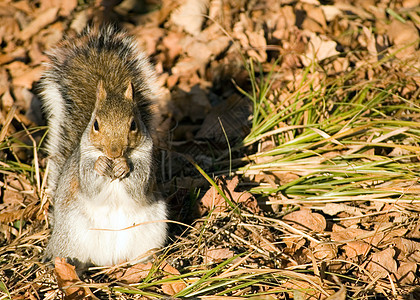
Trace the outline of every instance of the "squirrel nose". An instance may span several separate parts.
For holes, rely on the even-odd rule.
[[[111,145],[110,149],[107,150],[109,150],[108,152],[108,156],[113,159],[117,158],[122,156],[122,148],[117,146],[118,145]]]

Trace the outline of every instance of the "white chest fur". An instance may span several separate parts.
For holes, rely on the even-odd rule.
[[[144,201],[136,201],[129,196],[125,191],[121,181],[115,180],[104,185],[103,191],[93,199],[80,199],[85,205],[85,213],[74,217],[78,220],[74,223],[79,227],[75,231],[76,244],[80,245],[80,257],[85,259],[86,261],[90,260],[97,265],[110,265],[137,258],[149,250],[154,248],[163,246],[166,234],[166,224],[162,221],[166,219],[166,211],[164,201],[151,201],[151,205]]]

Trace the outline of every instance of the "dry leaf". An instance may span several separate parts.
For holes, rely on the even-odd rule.
[[[59,2],[61,7],[60,8],[59,15],[62,16],[66,17],[70,15],[73,10],[77,7],[78,1],[76,0],[64,0],[66,1],[61,1]]]
[[[231,39],[229,37],[225,36],[220,36],[216,38],[211,40],[207,44],[207,46],[210,51],[212,55],[212,57],[216,57],[220,55],[220,54],[228,49],[231,43]]]
[[[328,300],[346,300],[346,287],[343,285],[341,285],[340,289],[336,293],[332,295],[325,299]]]
[[[395,275],[397,279],[399,285],[411,285],[415,284],[418,278],[416,274],[417,274],[417,265],[419,265],[415,262],[401,262]]]
[[[9,85],[10,85],[7,72],[5,69],[6,68],[0,68],[0,95],[4,94],[7,91],[9,91]],[[1,56],[0,59],[1,61]],[[1,66],[1,62],[0,64]]]
[[[363,214],[360,208],[352,206],[342,203],[328,203],[322,208],[322,212],[329,215],[334,216],[341,212],[345,212],[351,215],[358,216],[364,215]]]
[[[395,246],[398,250],[400,250],[398,257],[399,259],[403,259],[405,258],[411,261],[418,263],[420,263],[420,242],[415,241],[407,239],[400,237],[398,237],[394,240]]]
[[[387,33],[391,40],[398,49],[407,46],[406,48],[395,54],[399,58],[404,58],[415,53],[418,47],[419,43],[419,33],[416,27],[411,23],[403,23],[399,21],[394,19],[391,24],[388,25],[387,29]]]
[[[231,250],[227,248],[213,248],[211,249],[205,249],[204,254],[204,258],[206,262],[207,263],[217,263],[234,256],[234,252]]]
[[[318,232],[323,232],[326,227],[326,220],[321,214],[317,213],[313,213],[307,209],[303,209],[298,211],[295,211],[285,216],[282,220],[290,224],[294,227],[300,230],[305,231],[309,231],[307,230]]]
[[[14,100],[10,93],[10,91],[8,88],[1,97],[2,106],[7,110],[11,110],[10,109],[13,105],[14,104]]]
[[[201,30],[202,25],[204,21],[205,15],[209,0],[186,0],[181,6],[172,13],[171,17],[171,21],[175,24],[181,27],[188,33],[195,35],[199,34]]]
[[[420,222],[416,222],[418,223],[416,224],[411,225],[412,227],[408,233],[406,235],[407,238],[411,238],[420,239]]]
[[[420,0],[403,0],[402,2],[402,6],[405,8],[415,8],[420,6]]]
[[[307,32],[310,39],[308,43],[306,54],[301,56],[302,62],[305,66],[309,66],[313,60],[317,61],[321,61],[332,56],[338,55],[340,53],[336,49],[337,43],[331,40],[327,37],[322,35],[318,35],[312,32]]]
[[[183,45],[184,49],[184,50],[187,54],[189,56],[194,58],[204,64],[205,64],[209,61],[212,54],[207,44],[195,41],[196,40],[192,41],[191,40]]]
[[[75,271],[75,267],[67,263],[64,258],[58,258],[58,256],[55,260],[55,268],[54,270],[56,275],[57,281],[59,288],[65,293],[64,300],[88,299],[92,299],[94,300],[98,299],[90,290],[88,287],[74,286],[75,284],[82,283],[79,278]]]
[[[11,16],[15,15],[13,14],[18,15],[14,10],[9,7],[4,7],[0,6],[0,18],[1,22],[0,33],[0,42],[2,42],[2,52],[7,52],[16,50],[16,42],[14,37],[18,36],[20,32],[19,23],[15,18]],[[1,11],[5,12],[2,15]]]
[[[371,273],[373,277],[379,276],[384,279],[388,274],[397,273],[397,264],[394,258],[395,254],[395,250],[391,248],[386,249],[381,251],[373,254],[372,255],[371,261],[368,262],[365,268]]]
[[[291,237],[287,236],[283,238],[283,241],[286,245],[287,253],[294,253],[305,245],[306,241],[306,239],[299,237]]]
[[[347,244],[352,241],[357,241],[355,240],[363,241],[374,246],[378,246],[379,242],[383,242],[384,236],[384,232],[376,232],[374,235],[373,232],[360,229],[361,228],[350,228],[352,227],[343,228],[334,224],[333,227],[333,232],[331,232],[331,240],[339,242],[343,242]],[[352,245],[356,247],[361,247],[361,245],[356,246]]]
[[[162,44],[166,47],[167,51],[167,56],[169,63],[172,63],[176,57],[180,54],[183,49],[180,42],[184,36],[184,35],[178,32],[172,32],[172,31],[165,35],[162,41]]]
[[[182,281],[181,280],[177,282],[170,282],[162,284],[162,289],[165,294],[170,295],[174,295],[186,288],[186,284]],[[180,275],[180,273],[177,269],[165,262],[161,267],[164,271],[170,274],[175,275]],[[163,278],[169,278],[172,276],[166,276]]]
[[[172,103],[176,106],[177,110],[177,115],[173,116],[179,121],[185,118],[189,118],[195,122],[204,119],[206,115],[211,108],[209,100],[205,92],[197,85],[194,86],[188,91],[181,89],[180,84],[172,93]]]
[[[32,62],[32,65],[40,65],[40,64],[48,61],[48,60],[47,56],[43,54],[41,47],[40,49],[40,44],[37,38],[35,37],[32,41],[29,52],[29,56]]]
[[[289,31],[292,26],[294,26],[296,22],[296,16],[294,10],[293,12],[293,7],[288,5],[289,6],[285,6],[281,7],[279,12],[274,14],[271,18],[274,24],[275,21],[275,27],[273,33],[272,32],[273,37],[279,40],[282,40],[286,38]]]
[[[205,117],[204,121],[200,129],[195,136],[196,139],[210,139],[218,143],[226,144],[226,137],[224,133],[225,131],[227,138],[231,143],[239,138],[243,138],[248,132],[248,119],[251,113],[251,107],[249,101],[235,94],[215,107],[213,107]]]
[[[368,243],[361,241],[349,241],[351,242],[347,242],[343,247],[348,258],[353,258],[359,255],[365,255],[367,254],[369,249],[370,249],[370,245]]]
[[[70,28],[74,30],[79,34],[81,34],[83,30],[87,25],[88,21],[88,11],[86,10],[82,10],[84,11],[77,12],[73,18],[73,19],[70,25]]]
[[[18,191],[13,190],[8,188],[6,188],[3,195],[4,203],[0,204],[1,205],[12,205],[16,208],[18,206],[22,206],[25,198],[24,194]]]
[[[136,28],[134,32],[132,33],[136,36],[136,40],[141,49],[146,52],[147,55],[149,56],[153,55],[156,51],[157,47],[157,44],[159,41],[164,35],[164,31],[162,28],[154,27],[139,27],[141,28]]]
[[[336,16],[340,15],[342,13],[340,9],[333,5],[322,5],[321,7],[325,16],[326,21],[330,22],[330,21],[334,20]]]
[[[149,274],[150,270],[153,266],[151,262],[150,262],[146,264],[139,263],[134,265],[127,268],[120,268],[107,275],[111,276],[118,281],[126,283],[134,283],[139,282],[143,279]]]
[[[259,32],[246,30],[245,32],[248,38],[250,46],[254,48],[247,51],[250,56],[255,57],[258,61],[263,62],[267,60],[267,56],[266,49],[267,45],[263,30],[261,30],[257,31]]]
[[[306,13],[306,16],[302,24],[302,28],[314,32],[321,33],[325,33],[325,28],[326,30],[327,26],[323,10],[322,8],[316,5],[306,4],[301,5]]]
[[[119,268],[115,270],[111,270],[108,274],[111,278],[115,278],[115,280],[129,284],[137,283],[142,281],[143,279],[147,277],[153,265],[150,261],[146,264],[140,263],[134,265],[127,268]],[[175,282],[170,282],[162,284],[162,289],[165,293],[169,295],[173,295],[184,289],[187,285],[181,281],[177,281]],[[165,261],[158,267],[165,272],[174,275],[180,275],[180,272]],[[162,278],[169,278],[172,276],[165,276]]]
[[[57,17],[57,13],[59,9],[58,7],[54,7],[47,10],[40,14],[27,26],[22,30],[19,36],[20,40],[26,40],[30,38],[37,33],[46,26],[54,21]]]
[[[362,27],[365,39],[365,44],[367,45],[364,45],[367,49],[368,50],[371,57],[370,62],[376,62],[378,58],[378,53],[376,47],[376,40],[374,35],[372,31],[365,27]]]
[[[5,5],[10,8],[12,6],[17,9],[22,11],[27,14],[29,14],[33,13],[33,9],[28,2],[30,1],[18,1],[14,2],[4,1],[2,2],[9,2],[9,3]],[[3,11],[3,7],[1,7],[0,10]],[[7,12],[6,13],[7,15]]]
[[[337,257],[338,250],[336,245],[331,243],[322,243],[318,244],[313,245],[313,253],[315,258],[321,260],[329,260],[333,259]]]
[[[171,69],[173,74],[176,75],[190,75],[198,70],[203,66],[201,62],[195,59],[190,57],[186,57],[186,58],[179,60],[175,66]]]
[[[22,86],[28,89],[31,89],[34,81],[38,81],[41,77],[42,73],[45,69],[42,65],[38,67],[34,68],[27,72],[19,76],[13,78],[13,84],[17,86]]]
[[[234,203],[241,203],[243,204],[254,213],[260,213],[260,209],[256,200],[249,192],[235,192],[234,190],[237,186],[239,182],[239,178],[236,176],[229,180],[223,177],[217,179],[216,182],[220,188],[230,200]],[[223,211],[227,209],[229,205],[223,197],[218,193],[216,189],[212,186],[206,193],[200,201],[200,213],[203,215],[206,211],[210,211],[214,209],[214,211]]]
[[[339,242],[343,241],[345,242],[353,240],[362,235],[369,233],[370,232],[357,228],[343,228],[336,226],[333,227],[333,231],[331,234],[331,240]]]
[[[31,68],[24,63],[20,61],[13,61],[13,62],[5,66],[7,70],[9,70],[10,75],[12,78],[20,76],[27,72],[30,72]]]
[[[42,35],[38,35],[34,36],[33,41],[33,42],[42,44],[43,45],[43,49],[49,49],[56,46],[62,39],[64,36],[64,26],[61,22],[57,22],[52,24],[43,30],[42,31]]]

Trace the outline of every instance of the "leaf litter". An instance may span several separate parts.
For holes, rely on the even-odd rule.
[[[415,0],[387,1],[287,1],[146,1],[141,5],[134,1],[6,1],[0,2],[0,96],[1,102],[0,193],[0,292],[8,299],[46,299],[79,297],[133,299],[196,297],[206,299],[365,299],[373,297],[392,299],[418,299],[419,295],[420,255],[419,199],[420,107],[419,53],[420,3]],[[172,219],[189,226],[172,225],[169,244],[150,263],[91,270],[79,278],[70,265],[62,261],[56,264],[55,275],[40,259],[49,235],[47,215],[50,204],[45,185],[48,169],[42,147],[45,131],[45,122],[37,95],[37,83],[47,61],[45,53],[65,36],[75,36],[89,23],[116,22],[134,35],[155,64],[162,87],[162,97],[155,107],[158,118],[156,142],[159,154],[159,186],[174,211]],[[74,294],[63,288],[76,282]]]

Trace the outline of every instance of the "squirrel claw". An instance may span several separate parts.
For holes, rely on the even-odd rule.
[[[124,158],[118,158],[114,160],[113,170],[113,176],[115,180],[117,178],[121,179],[123,178],[129,173],[130,169],[128,165],[127,160]]]
[[[101,176],[105,176],[112,177],[113,173],[112,166],[112,162],[108,157],[104,156],[100,156],[95,163],[94,168],[97,173]]]

